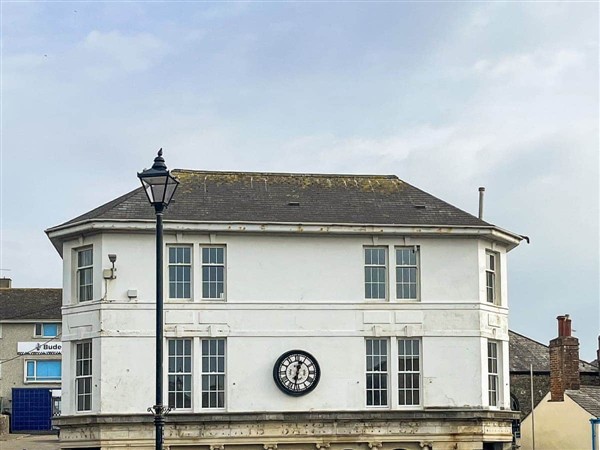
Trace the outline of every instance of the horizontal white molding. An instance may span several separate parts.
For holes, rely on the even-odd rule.
[[[502,314],[508,314],[508,308],[506,307],[479,302],[415,302],[385,302],[379,303],[373,302],[349,303],[333,302],[260,302],[212,302],[208,303],[203,301],[175,302],[164,301],[164,311],[174,310],[199,311],[215,310],[222,311],[262,310],[267,311],[279,310],[286,311],[319,310],[340,310],[373,311],[383,310],[388,311],[417,310],[415,311],[428,310],[435,311],[478,310]],[[96,301],[73,305],[63,306],[63,316],[85,312],[116,310],[156,310],[155,302],[125,301]]]
[[[190,232],[199,233],[233,233],[314,234],[318,235],[329,234],[351,235],[360,234],[415,236],[440,236],[445,238],[458,237],[482,237],[507,244],[510,250],[518,245],[523,238],[519,235],[492,225],[485,227],[480,226],[416,225],[362,224],[298,223],[230,222],[170,221],[164,220],[164,233]],[[93,232],[140,232],[155,233],[155,220],[113,220],[93,219],[85,221],[51,228],[45,231],[51,240],[61,241],[70,237]]]
[[[270,338],[307,337],[316,339],[326,337],[345,337],[350,338],[359,337],[403,337],[408,335],[402,333],[402,326],[398,326],[397,329],[391,330],[380,329],[376,334],[371,330],[300,330],[294,331],[285,329],[281,330],[238,330],[219,333],[212,333],[206,326],[201,329],[190,326],[185,326],[176,331],[165,325],[164,338],[218,337],[229,338]],[[102,330],[104,331],[86,333],[85,339],[99,338],[103,339],[120,338],[140,338],[155,339],[155,330]],[[478,330],[429,330],[409,337],[437,338],[450,337],[485,338],[489,337],[489,333]],[[77,341],[83,339],[78,334],[62,335],[62,342]],[[504,336],[493,337],[499,341],[508,340],[508,335]]]

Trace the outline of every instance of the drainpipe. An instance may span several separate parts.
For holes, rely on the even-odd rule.
[[[597,443],[597,436],[598,438],[597,431],[598,426],[600,423],[600,418],[596,418],[594,419],[590,419],[590,421],[592,429],[592,450],[600,450],[598,447]]]

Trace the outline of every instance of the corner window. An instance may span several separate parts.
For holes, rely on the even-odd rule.
[[[498,299],[497,290],[498,292],[497,283],[497,278],[498,270],[497,266],[498,260],[498,254],[493,252],[488,251],[486,254],[486,298],[487,302],[492,303],[497,303],[497,297]]]
[[[487,359],[488,361],[488,392],[489,406],[498,406],[499,390],[499,379],[498,356],[498,346],[497,342],[489,341],[487,345],[488,351]]]
[[[410,406],[419,405],[421,400],[421,381],[420,377],[421,371],[421,360],[420,341],[417,339],[398,339],[398,404],[402,406]]]
[[[419,269],[418,264],[419,258],[419,247],[396,247],[396,299],[417,300],[419,287]]]
[[[25,382],[61,382],[61,360],[25,360],[26,371]]]
[[[78,299],[80,302],[93,300],[93,248],[87,248],[77,251],[77,279]]]
[[[387,257],[386,247],[366,247],[364,250],[364,254],[365,290],[365,299],[386,299],[387,283],[387,267],[386,263]]]
[[[172,408],[180,408],[187,409],[191,408],[192,386],[192,339],[168,339],[168,405]]]
[[[202,377],[202,408],[225,408],[225,339],[202,339],[202,361],[201,365]]]
[[[91,341],[84,342],[75,344],[75,385],[76,411],[90,411],[92,403],[92,345]]]
[[[388,406],[388,339],[366,339],[366,402],[367,406]]]
[[[35,326],[34,336],[37,337],[47,338],[56,337],[59,335],[59,325],[56,323],[36,323]]]
[[[169,298],[182,298],[187,299],[191,298],[191,270],[192,248],[184,246],[168,246],[169,260]]]
[[[202,265],[202,299],[225,299],[225,247],[202,247],[201,251]]]

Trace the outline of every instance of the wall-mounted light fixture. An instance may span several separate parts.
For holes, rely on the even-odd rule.
[[[103,270],[103,278],[107,280],[110,279],[115,279],[116,277],[116,273],[115,263],[117,259],[117,255],[115,254],[108,254],[109,261],[111,262],[112,266],[110,269],[107,269]]]

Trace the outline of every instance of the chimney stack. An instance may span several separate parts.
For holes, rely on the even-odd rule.
[[[565,390],[572,389],[576,390],[580,387],[579,364],[579,340],[571,335],[571,320],[567,314],[563,316],[558,316],[558,337],[550,341],[549,349],[550,363],[550,383],[551,401],[564,401],[564,394]]]
[[[12,281],[11,278],[2,277],[1,279],[0,277],[0,289],[10,289],[12,285]]]

